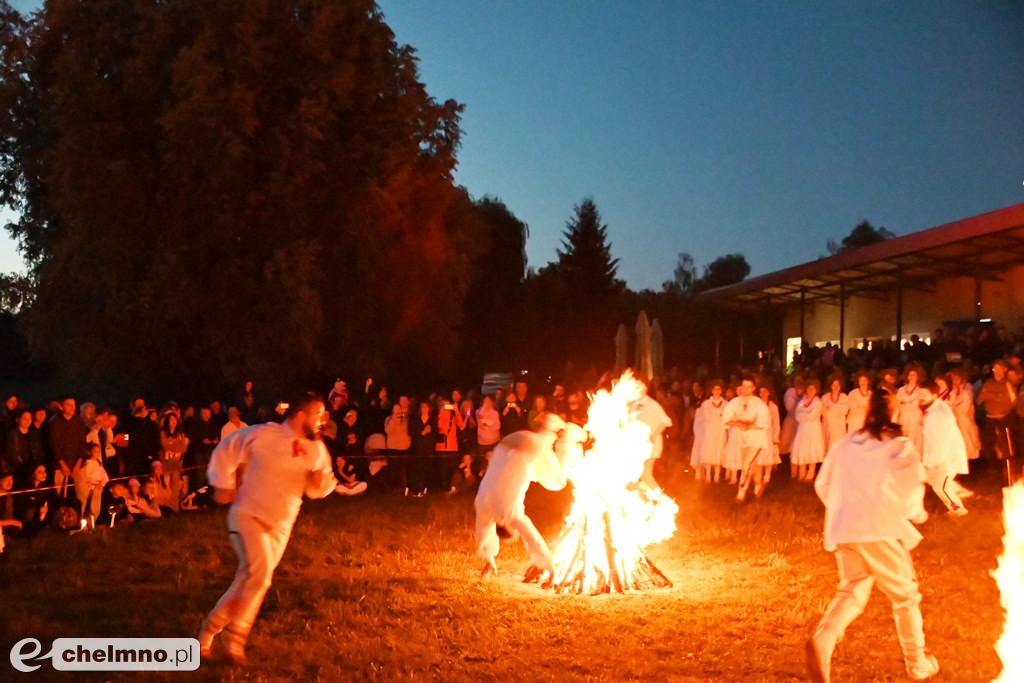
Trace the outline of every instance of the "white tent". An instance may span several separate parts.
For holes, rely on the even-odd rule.
[[[653,376],[651,353],[651,328],[646,313],[642,311],[638,317],[635,328],[636,338],[636,348],[634,368],[638,376],[646,378],[650,380]]]

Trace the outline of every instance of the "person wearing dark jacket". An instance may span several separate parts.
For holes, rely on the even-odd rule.
[[[40,434],[32,428],[32,413],[26,410],[21,410],[14,418],[14,427],[8,431],[4,440],[4,446],[2,464],[0,468],[14,473],[19,484],[30,477],[36,466],[45,464],[45,452]]]
[[[47,434],[50,452],[54,462],[54,484],[59,487],[71,482],[84,461],[86,453],[86,436],[89,430],[78,413],[75,398],[68,396],[60,400],[61,411],[53,416],[47,424]]]
[[[149,417],[150,411],[143,403],[134,406],[132,414],[125,423],[125,433],[127,440],[127,445],[124,450],[124,455],[126,474],[133,475],[149,475],[152,460],[157,459],[160,451],[159,426]]]
[[[435,452],[438,441],[437,420],[430,401],[426,400],[419,404],[419,414],[412,417],[409,424],[409,431],[412,442],[412,451],[413,457],[409,464],[409,488],[416,497],[421,497],[427,493],[427,479]]]

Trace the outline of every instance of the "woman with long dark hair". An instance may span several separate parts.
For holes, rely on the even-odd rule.
[[[902,436],[901,426],[891,420],[890,392],[877,390],[872,394],[863,428],[839,441],[832,447],[815,481],[815,491],[826,507],[824,534],[825,549],[836,554],[840,586],[807,645],[808,667],[814,681],[828,681],[833,650],[848,626],[863,611],[875,583],[890,600],[908,675],[912,680],[923,680],[938,672],[938,661],[926,650],[920,607],[921,597],[910,553],[923,537],[914,526],[928,519],[923,507],[924,474],[920,455],[911,441]]]
[[[187,493],[182,484],[182,458],[188,447],[189,439],[181,427],[176,412],[166,412],[161,420],[160,437],[161,450],[159,459],[163,466],[163,473],[169,476],[171,493],[172,493],[171,506],[177,512],[181,498]]]

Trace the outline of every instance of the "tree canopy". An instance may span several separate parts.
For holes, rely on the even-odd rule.
[[[828,240],[827,246],[829,253],[834,255],[846,251],[878,243],[893,238],[895,234],[884,227],[875,227],[865,219],[852,229],[850,233],[837,244],[834,240]]]
[[[490,239],[467,194],[453,183],[462,104],[432,99],[419,79],[415,51],[398,43],[371,0],[216,3],[194,0],[164,3],[147,0],[52,0],[32,19],[24,19],[4,3],[0,73],[0,201],[19,210],[21,217],[7,228],[19,242],[38,284],[35,303],[25,319],[34,349],[83,376],[101,369],[133,383],[178,391],[244,375],[275,384],[302,382],[295,369],[311,374],[378,365],[399,357],[413,367],[441,369],[451,358],[476,255]],[[164,349],[173,349],[176,363],[168,364]]]

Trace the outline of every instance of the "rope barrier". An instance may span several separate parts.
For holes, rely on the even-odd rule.
[[[337,453],[331,457],[343,457],[347,460],[357,459],[362,460],[378,460],[382,459],[395,460],[438,459],[449,457],[461,457],[462,453],[454,452],[434,452],[430,454],[419,454],[413,453],[408,450],[387,450],[374,453],[352,454]],[[75,482],[69,478],[64,484],[29,489],[13,490],[6,495],[17,495],[48,491],[65,491],[76,486]],[[136,474],[109,478],[108,484],[119,481],[127,481],[133,478],[142,480],[152,475],[149,474]],[[180,472],[184,473],[201,469],[206,470],[206,465],[197,465],[183,468]]]
[[[47,491],[53,491],[66,490],[74,487],[78,484],[69,478],[62,484],[29,489],[13,490],[7,495],[15,495]],[[129,475],[114,477],[108,479],[107,485],[117,481],[126,481],[134,478],[142,480],[152,475],[143,474],[141,475]],[[180,470],[182,473],[201,469],[205,469],[205,466],[191,466]]]

